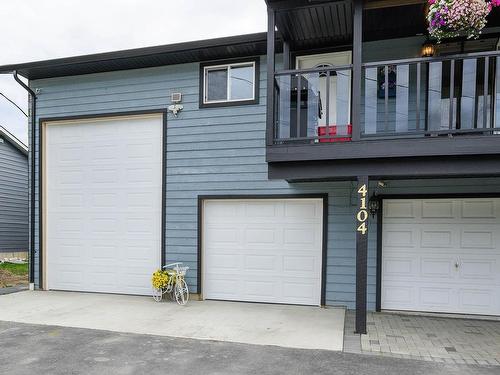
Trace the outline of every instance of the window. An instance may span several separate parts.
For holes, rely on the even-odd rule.
[[[203,91],[200,99],[200,106],[205,107],[232,105],[254,104],[258,103],[258,61],[251,61],[237,62],[214,65],[203,65],[201,68],[201,80]]]

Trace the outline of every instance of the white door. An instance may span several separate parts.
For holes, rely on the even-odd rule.
[[[381,309],[493,315],[500,315],[500,199],[486,198],[476,199],[430,199],[408,200],[385,200],[383,210],[382,286]]]
[[[160,266],[162,159],[162,120],[160,115],[46,123],[45,127],[44,186],[45,202],[45,219],[46,289],[118,293],[146,295],[151,293],[150,281],[151,273]]]
[[[327,98],[326,91],[327,82],[326,73],[320,73],[319,78],[314,74],[307,75],[306,77],[312,90],[319,93],[322,105],[321,117],[318,122],[318,125],[323,126],[327,125],[326,110],[326,106],[329,105],[328,125],[335,125],[344,126],[350,123],[350,103],[351,77],[350,70],[341,70],[343,71],[333,72],[330,78],[329,100],[327,105]],[[352,64],[351,50],[339,52],[301,56],[296,57],[296,63],[297,69],[305,69],[314,68],[331,67]]]
[[[256,199],[254,200],[209,200],[204,202],[203,211],[203,282],[202,286],[204,298],[210,299],[312,305],[320,305],[321,291],[323,201],[319,199]]]

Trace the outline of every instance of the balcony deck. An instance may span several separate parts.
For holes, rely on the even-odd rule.
[[[458,55],[386,61],[362,64],[360,93],[351,93],[353,65],[296,70],[277,71],[274,76],[275,92],[275,105],[272,142],[267,149],[267,162],[412,157],[482,155],[500,154],[500,70],[499,51]],[[358,116],[352,116],[351,103],[355,100],[354,95],[358,95],[360,102]]]

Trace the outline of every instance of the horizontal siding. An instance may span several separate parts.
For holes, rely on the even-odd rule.
[[[28,163],[27,156],[14,147],[6,138],[2,137],[5,141],[0,144],[0,252],[24,251],[28,250],[29,233],[28,229],[29,219]]]
[[[194,288],[197,283],[197,200],[199,195],[276,194],[297,194],[328,193],[329,198],[327,272],[326,298],[329,305],[343,305],[353,308],[355,299],[355,189],[352,182],[294,183],[268,180],[265,158],[265,58],[261,62],[261,74],[260,105],[198,109],[199,64],[192,64],[52,79],[31,82],[31,86],[41,89],[37,108],[39,118],[109,112],[166,108],[171,92],[182,92],[184,109],[176,119],[169,114],[167,129],[167,205],[166,209],[167,231],[167,261],[183,261],[191,267],[188,277],[189,285]],[[387,190],[393,192],[463,191],[500,190],[500,182],[495,180],[453,180],[391,181]],[[376,281],[376,242],[375,219],[370,219],[368,278],[368,303],[370,310],[375,307]],[[38,230],[38,213],[34,225]],[[38,210],[38,196],[36,196],[36,210]],[[38,236],[34,244],[38,249]]]

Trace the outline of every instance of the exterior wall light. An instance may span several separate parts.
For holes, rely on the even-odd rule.
[[[168,111],[172,113],[173,113],[174,117],[177,117],[179,112],[183,110],[183,105],[179,103],[183,102],[182,101],[182,93],[172,93],[171,96],[171,101],[172,105],[168,106]]]
[[[422,57],[430,57],[434,56],[435,52],[435,48],[434,44],[430,43],[431,42],[427,42],[423,44],[422,49]]]
[[[368,207],[369,211],[373,218],[376,215],[380,207],[380,201],[376,195],[374,193],[370,199],[369,198]]]

